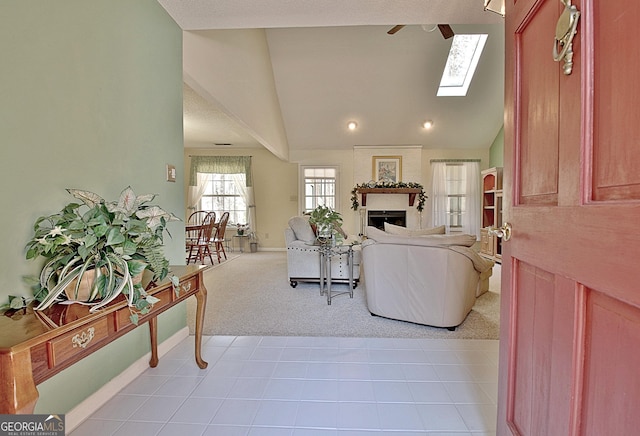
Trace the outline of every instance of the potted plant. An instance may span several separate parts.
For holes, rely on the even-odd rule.
[[[316,232],[317,238],[320,243],[324,243],[335,239],[335,235],[339,235],[343,236],[344,234],[341,229],[343,221],[341,214],[327,206],[319,205],[311,213],[309,219],[309,223],[316,226]]]
[[[163,252],[163,238],[167,223],[180,219],[157,206],[149,204],[155,197],[155,193],[137,196],[130,186],[121,192],[118,202],[108,202],[95,193],[74,189],[66,190],[82,203],[68,203],[59,213],[38,218],[34,225],[34,235],[27,245],[26,259],[34,259],[43,255],[47,260],[34,287],[34,297],[39,303],[35,310],[43,310],[57,301],[66,299],[93,306],[89,309],[94,312],[122,294],[126,295],[132,314],[132,322],[137,323],[137,313],[146,314],[158,299],[146,293],[140,278],[145,269],[150,272],[152,282],[164,279],[168,274],[169,263]]]

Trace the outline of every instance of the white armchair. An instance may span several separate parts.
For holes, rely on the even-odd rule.
[[[285,228],[285,239],[287,251],[288,274],[291,287],[295,288],[300,281],[311,282],[320,282],[320,257],[317,246],[313,245],[316,237],[307,217],[297,216],[289,219],[289,227]],[[349,277],[347,254],[340,254],[332,257],[331,268],[331,275],[332,283],[348,283]],[[354,246],[353,283],[355,288],[359,282],[361,251],[359,246]]]

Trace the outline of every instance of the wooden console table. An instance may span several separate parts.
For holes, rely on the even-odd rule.
[[[358,188],[357,192],[361,194],[362,200],[362,206],[365,207],[366,206],[367,194],[409,194],[409,207],[414,205],[416,195],[420,193],[422,189],[414,188]]]
[[[196,265],[170,267],[170,274],[179,277],[179,290],[177,294],[168,278],[147,292],[160,300],[147,315],[140,315],[138,325],[133,324],[130,319],[131,312],[123,296],[95,313],[90,313],[88,307],[77,304],[67,305],[57,304],[44,311],[34,311],[32,307],[0,315],[0,414],[32,414],[39,395],[35,386],[148,321],[150,330],[151,352],[150,366],[155,367],[158,363],[157,340],[157,315],[192,296],[197,299],[195,342],[195,361],[202,370],[208,366],[201,356],[202,331],[207,292],[203,282],[203,272],[207,267]]]

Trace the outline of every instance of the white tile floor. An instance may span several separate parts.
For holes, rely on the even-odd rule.
[[[193,360],[194,338],[190,336],[160,359],[159,367],[151,368],[111,399],[73,432],[71,436],[222,435],[371,435],[375,434],[449,436],[494,436],[496,422],[498,340],[453,340],[305,337],[244,337],[216,336],[203,338],[203,356],[209,363],[208,369],[200,370]]]

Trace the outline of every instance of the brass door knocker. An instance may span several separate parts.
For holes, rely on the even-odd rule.
[[[571,5],[571,0],[559,0],[564,4],[565,8],[557,23],[553,52],[554,60],[557,62],[564,60],[563,71],[565,75],[571,74],[573,65],[573,57],[572,42],[574,37],[577,32],[577,26],[580,15],[580,13],[575,5]]]

